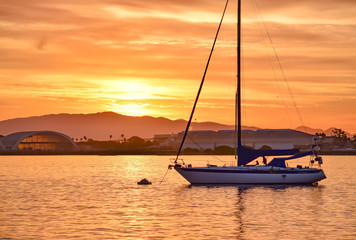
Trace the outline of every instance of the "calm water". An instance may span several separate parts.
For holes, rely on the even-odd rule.
[[[295,186],[291,187],[231,186],[191,186],[174,171],[169,171],[161,185],[159,183],[166,171],[170,158],[166,156],[0,156],[0,239],[356,239],[356,156],[324,156],[324,169],[328,178],[320,183],[318,187]],[[140,186],[135,183],[145,177],[154,183],[148,186]],[[201,159],[208,159],[211,164],[216,160],[202,155]],[[227,155],[220,160],[232,160]],[[184,159],[197,158],[191,156]]]

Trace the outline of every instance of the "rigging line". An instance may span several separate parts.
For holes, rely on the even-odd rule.
[[[200,148],[200,150],[204,150],[202,151],[206,150],[200,146],[190,135],[187,135],[190,140]],[[214,155],[210,153],[208,153],[209,155],[215,158],[215,159],[225,163],[227,162],[225,161],[221,159],[220,159]]]
[[[260,25],[261,24],[258,24],[258,28],[265,47],[270,65],[273,73],[273,76],[277,86],[279,94],[281,95],[283,104],[287,114],[288,121],[290,126],[292,126],[292,123],[291,118],[289,114],[287,103],[285,100],[284,95],[278,82],[278,78],[277,77],[275,68],[272,63],[273,62],[272,59],[270,52],[269,54],[268,48],[263,31]],[[260,18],[260,22],[258,23],[262,23],[264,26],[266,32],[268,32],[268,30],[264,20],[260,11],[257,14],[256,8],[257,10],[258,6],[257,0],[251,0],[252,6],[254,10],[255,16],[256,14],[256,19]]]
[[[166,172],[161,180],[159,184],[161,184],[166,176],[168,172],[170,169],[170,167],[169,166],[167,170],[166,171]]]
[[[234,151],[238,151],[241,146],[243,145],[242,140],[242,99],[246,99],[247,98],[242,98],[242,94],[245,94],[245,90],[242,91],[241,84],[241,82],[244,87],[245,85],[245,81],[242,81],[242,75],[241,66],[244,67],[244,62],[240,61],[242,60],[241,55],[242,57],[242,29],[241,25],[242,21],[242,11],[241,0],[238,0],[237,3],[237,36],[237,110],[238,108],[237,117],[237,143],[237,147]],[[245,113],[246,113],[246,106],[244,109]],[[246,117],[246,114],[243,116]],[[237,159],[238,161],[239,163],[239,159]],[[236,122],[235,125],[236,127]]]
[[[305,125],[298,108],[294,97],[288,82],[282,66],[275,48],[272,40],[270,36],[269,31],[268,31],[264,21],[263,22],[264,26],[266,30],[267,34],[268,37],[272,47],[274,51],[274,53],[280,68],[282,73],[283,78],[285,82],[290,95],[291,95],[292,100],[297,113],[300,120],[303,126],[305,127]],[[262,18],[261,12],[259,7],[256,1],[256,5],[259,12]]]
[[[242,145],[246,145],[246,138],[244,138],[242,133],[243,129],[242,130],[243,126],[248,126],[248,120],[247,109],[248,105],[246,95],[246,81],[241,81],[241,86],[242,84],[241,91],[241,109],[242,113],[241,115],[242,119],[241,124],[241,143]],[[246,65],[245,66],[245,61],[241,61],[241,79],[243,79],[245,75]],[[245,53],[244,45],[243,41],[242,43],[241,41],[241,55],[244,56],[245,56],[244,51]],[[241,35],[241,39],[243,38]],[[240,34],[243,35],[243,33]],[[242,123],[243,121],[244,125]]]
[[[222,17],[221,18],[213,44],[211,50],[205,69],[200,86],[195,100],[191,114],[188,122],[186,128],[181,144],[176,157],[175,162],[176,163],[180,154],[181,151],[184,144],[185,139],[189,130],[190,125],[193,117],[196,106],[201,92],[205,78],[209,65],[212,55],[220,30],[224,17],[228,4],[229,0],[227,0],[225,6]]]

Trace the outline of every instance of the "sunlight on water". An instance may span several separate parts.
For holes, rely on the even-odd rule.
[[[159,184],[169,164],[169,156],[0,156],[0,239],[356,239],[356,201],[355,184],[356,156],[326,156],[324,169],[328,178],[322,181],[318,187],[292,186],[190,186],[179,174],[170,170],[163,182]],[[148,178],[154,184],[143,186],[136,183],[143,178]],[[206,156],[188,156],[187,159],[206,159]],[[218,157],[225,161],[231,161],[231,156]],[[210,164],[217,159],[209,159]]]

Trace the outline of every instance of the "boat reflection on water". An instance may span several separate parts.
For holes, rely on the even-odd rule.
[[[206,195],[213,194],[212,192],[227,196],[231,194],[228,198],[225,199],[225,204],[233,204],[232,211],[225,214],[233,216],[234,226],[234,239],[263,239],[267,236],[273,235],[277,238],[294,238],[299,226],[301,229],[308,228],[309,221],[319,221],[320,216],[320,206],[323,201],[322,194],[324,187],[316,185],[220,185],[191,185],[185,186],[185,191],[191,191],[191,195],[202,192]],[[305,211],[305,206],[309,206],[311,215],[308,220],[305,216],[296,214],[301,211]],[[216,205],[220,206],[222,199],[216,199],[216,202],[212,203],[212,208]],[[316,231],[315,235],[321,234]]]

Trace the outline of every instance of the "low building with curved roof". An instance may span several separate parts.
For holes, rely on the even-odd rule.
[[[79,149],[76,143],[68,136],[64,134],[58,132],[52,131],[29,131],[25,132],[18,132],[10,134],[0,139],[0,150],[4,151],[53,151],[57,152],[66,151],[74,151]]]

